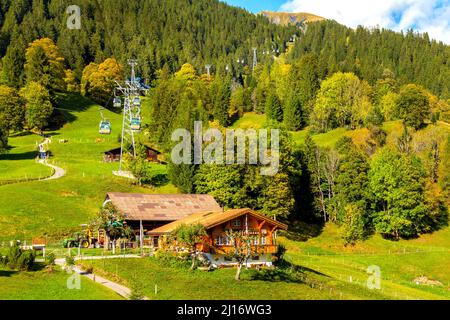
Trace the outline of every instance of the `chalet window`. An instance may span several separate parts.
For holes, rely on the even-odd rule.
[[[253,245],[258,245],[259,243],[259,239],[257,237],[253,237],[251,241]]]
[[[266,245],[266,237],[264,236],[262,236],[260,242],[261,245]]]
[[[231,242],[233,242],[231,238],[229,237],[224,237],[225,239],[225,244],[228,245],[232,245],[233,243]]]
[[[220,246],[225,245],[231,245],[233,244],[232,239],[226,236],[218,236],[216,239],[216,245]]]
[[[232,221],[232,226],[235,227],[241,227],[241,221],[240,219],[236,219]]]

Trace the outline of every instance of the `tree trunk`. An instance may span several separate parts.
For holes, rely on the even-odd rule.
[[[242,267],[242,265],[243,264],[239,263],[237,269],[236,275],[235,276],[235,280],[238,281],[240,280],[240,276]]]

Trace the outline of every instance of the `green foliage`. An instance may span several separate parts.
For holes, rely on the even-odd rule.
[[[26,43],[21,39],[17,39],[15,42],[11,43],[8,47],[5,55],[2,60],[2,67],[0,77],[0,82],[2,82],[9,86],[18,87],[23,85],[24,79],[24,73],[23,68],[25,61],[25,55]]]
[[[56,256],[55,255],[53,252],[51,252],[47,254],[45,258],[46,263],[51,266],[55,265]]]
[[[379,102],[379,108],[380,108],[383,115],[384,119],[388,121],[393,120],[398,118],[397,111],[397,104],[399,97],[398,93],[393,92],[389,92],[382,96],[380,101]]]
[[[362,125],[366,119],[368,112],[372,107],[370,97],[371,88],[365,81],[361,81],[357,76],[351,73],[342,73],[338,72],[322,82],[316,100],[313,111],[310,118],[310,123],[313,130],[317,132],[325,132],[338,127],[345,127],[356,128]]]
[[[42,38],[31,43],[25,53],[26,61],[24,67],[26,79],[27,83],[35,82],[43,86],[48,90],[62,90],[65,88],[63,79],[65,74],[64,63],[64,59],[52,39],[46,38]]]
[[[311,111],[312,110],[315,97],[320,86],[319,74],[318,57],[314,54],[305,54],[297,61],[293,63],[289,76],[289,96],[292,101],[298,101],[302,107],[301,114],[302,112],[302,124],[307,122]]]
[[[229,107],[230,103],[231,93],[231,83],[229,78],[220,79],[220,77],[216,77],[211,87],[212,92],[213,112],[214,119],[218,121],[220,125],[225,127],[230,124],[230,120],[228,112]]]
[[[206,233],[205,227],[203,225],[196,223],[198,224],[181,224],[172,232],[171,236],[176,240],[178,245],[185,246],[189,247],[191,250],[195,250],[195,245],[200,242],[201,242]]]
[[[8,57],[22,57],[25,47],[19,46],[15,50],[9,49],[22,42],[26,44],[39,38],[48,37],[57,43],[66,60],[67,67],[75,71],[76,77],[80,79],[85,66],[92,62],[99,63],[109,57],[115,57],[123,66],[131,56],[140,61],[136,72],[151,83],[157,71],[167,64],[171,71],[178,70],[184,62],[194,62],[197,70],[203,69],[206,62],[223,71],[226,64],[230,64],[230,71],[235,76],[242,72],[242,66],[235,61],[244,58],[246,62],[250,61],[252,46],[263,47],[269,39],[274,39],[274,44],[282,53],[290,36],[299,31],[294,27],[285,27],[270,23],[266,18],[252,14],[242,9],[235,8],[214,0],[199,0],[194,2],[186,0],[150,0],[143,2],[139,0],[118,0],[109,2],[81,0],[76,3],[82,10],[82,28],[75,32],[68,32],[66,24],[66,15],[67,4],[58,0],[40,1],[20,1],[11,5],[5,5],[0,24],[2,35],[0,42],[0,57],[3,57],[7,48]],[[14,65],[14,73],[8,72],[9,77],[15,82],[19,79],[9,74],[19,75],[24,66],[19,59]],[[225,38],[223,30],[233,30]]]
[[[221,206],[225,206],[233,208],[236,207],[245,207],[246,200],[245,187],[245,181],[242,180],[245,171],[245,167],[238,165],[213,165],[205,164],[200,166],[195,176],[195,189],[197,193],[204,194],[211,194]]]
[[[75,261],[74,257],[70,255],[66,255],[65,258],[65,264],[70,267],[74,266],[75,265]]]
[[[98,65],[94,63],[89,64],[83,71],[81,83],[81,94],[90,96],[93,100],[103,104],[109,101],[113,91],[113,89],[116,85],[114,81],[119,81],[123,79],[123,72],[124,74],[123,66],[116,61],[116,59],[108,58],[105,61]],[[73,83],[71,85],[73,88]]]
[[[444,98],[448,98],[450,93],[450,84],[448,80],[450,67],[448,61],[450,47],[447,44],[430,39],[428,34],[420,35],[411,30],[406,33],[399,33],[386,29],[360,27],[353,29],[339,24],[335,21],[328,20],[309,24],[306,32],[296,42],[290,54],[293,62],[306,53],[315,53],[318,57],[318,73],[322,79],[338,71],[354,73],[371,84],[375,84],[378,79],[387,79],[377,87],[388,85],[395,88],[397,84],[401,85],[413,82],[424,86],[435,94]],[[392,80],[395,74],[396,79]]]
[[[369,183],[371,191],[374,193],[376,204],[374,215],[374,221],[376,229],[383,235],[397,239],[401,237],[414,237],[426,230],[427,224],[427,217],[429,210],[425,202],[424,192],[425,186],[425,174],[423,166],[421,162],[416,156],[410,155],[402,155],[391,150],[384,149],[372,162],[369,174]]]
[[[265,103],[265,114],[266,112],[267,119],[282,122],[283,118],[283,112],[282,105],[280,100],[276,94],[271,92],[268,96]]]
[[[335,181],[336,184],[335,191],[338,201],[338,207],[344,209],[343,216],[346,217],[348,211],[356,215],[357,210],[358,211],[364,212],[368,210],[368,177],[369,165],[367,157],[353,142],[351,138],[343,138],[338,142],[339,162],[339,166]],[[348,205],[353,205],[350,209],[346,209]],[[345,219],[341,219],[337,218],[345,224]]]
[[[181,224],[170,234],[174,241],[176,241],[177,245],[181,247],[186,246],[190,251],[192,261],[191,268],[193,270],[195,269],[198,252],[196,249],[196,245],[202,242],[205,236],[207,235],[205,227],[199,223],[195,224]]]
[[[19,131],[23,128],[24,122],[25,111],[23,103],[17,91],[13,88],[1,85],[0,86],[0,125],[4,130],[8,131],[10,130]]]
[[[53,108],[52,104],[50,100],[50,95],[48,91],[45,87],[40,84],[36,82],[29,82],[27,86],[21,89],[20,93],[25,102],[25,118],[28,128],[33,129],[37,129],[41,130],[45,128],[48,124],[49,119],[53,112]]]
[[[96,222],[99,228],[103,229],[109,237],[113,240],[124,238],[131,238],[132,234],[132,230],[125,224],[124,225],[125,217],[117,209],[113,204],[109,202],[99,211]]]
[[[299,99],[289,96],[287,100],[286,104],[284,108],[284,113],[283,115],[284,123],[287,129],[293,131],[297,131],[302,127],[303,123],[302,106]]]
[[[6,258],[3,263],[9,268],[15,270],[24,271],[28,271],[32,269],[34,264],[35,259],[35,255],[34,251],[30,250],[22,250],[17,242],[14,242],[12,246],[9,247],[8,252]]]
[[[367,233],[367,229],[366,225],[367,221],[365,210],[365,208],[361,208],[358,204],[351,203],[344,206],[344,217],[341,234],[346,244],[354,245],[356,241],[364,239],[364,238]]]
[[[397,113],[407,126],[413,127],[414,129],[418,129],[423,126],[425,120],[429,118],[431,111],[429,99],[423,88],[419,86],[413,84],[409,84],[404,86],[400,89],[399,98],[398,98],[396,107]]]

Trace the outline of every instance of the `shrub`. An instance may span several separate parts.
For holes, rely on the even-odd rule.
[[[35,255],[34,251],[30,250],[27,250],[22,252],[17,261],[17,269],[21,271],[30,271],[33,267],[35,259]]]
[[[47,264],[52,266],[55,265],[55,261],[56,259],[55,254],[52,252],[46,255],[46,259],[45,259]]]
[[[4,265],[11,269],[16,270],[27,271],[31,270],[34,264],[35,258],[35,253],[30,250],[22,250],[16,241],[9,249],[6,257],[2,259]]]
[[[65,258],[65,262],[67,266],[74,266],[75,264],[75,260],[72,256],[68,255],[66,255]]]

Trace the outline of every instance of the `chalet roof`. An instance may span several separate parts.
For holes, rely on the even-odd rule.
[[[165,225],[155,229],[147,233],[150,235],[157,235],[168,234],[175,230],[179,225],[184,224],[192,224],[201,223],[207,230],[213,227],[228,221],[239,217],[245,214],[251,215],[263,220],[272,225],[276,226],[281,229],[287,230],[287,225],[272,219],[253,210],[246,208],[241,209],[235,209],[224,211],[217,211],[201,212],[192,214],[186,217]]]
[[[222,209],[212,196],[200,194],[135,194],[111,192],[107,194],[106,200],[110,200],[115,207],[123,214],[125,215],[127,220],[162,221],[174,221],[185,217],[197,212],[212,211],[218,211]]]
[[[116,147],[118,148],[109,149],[111,150],[104,151],[104,154],[113,153],[120,153],[121,147]],[[161,154],[161,152],[147,145],[143,145],[145,146],[147,150],[151,150],[158,154]]]

